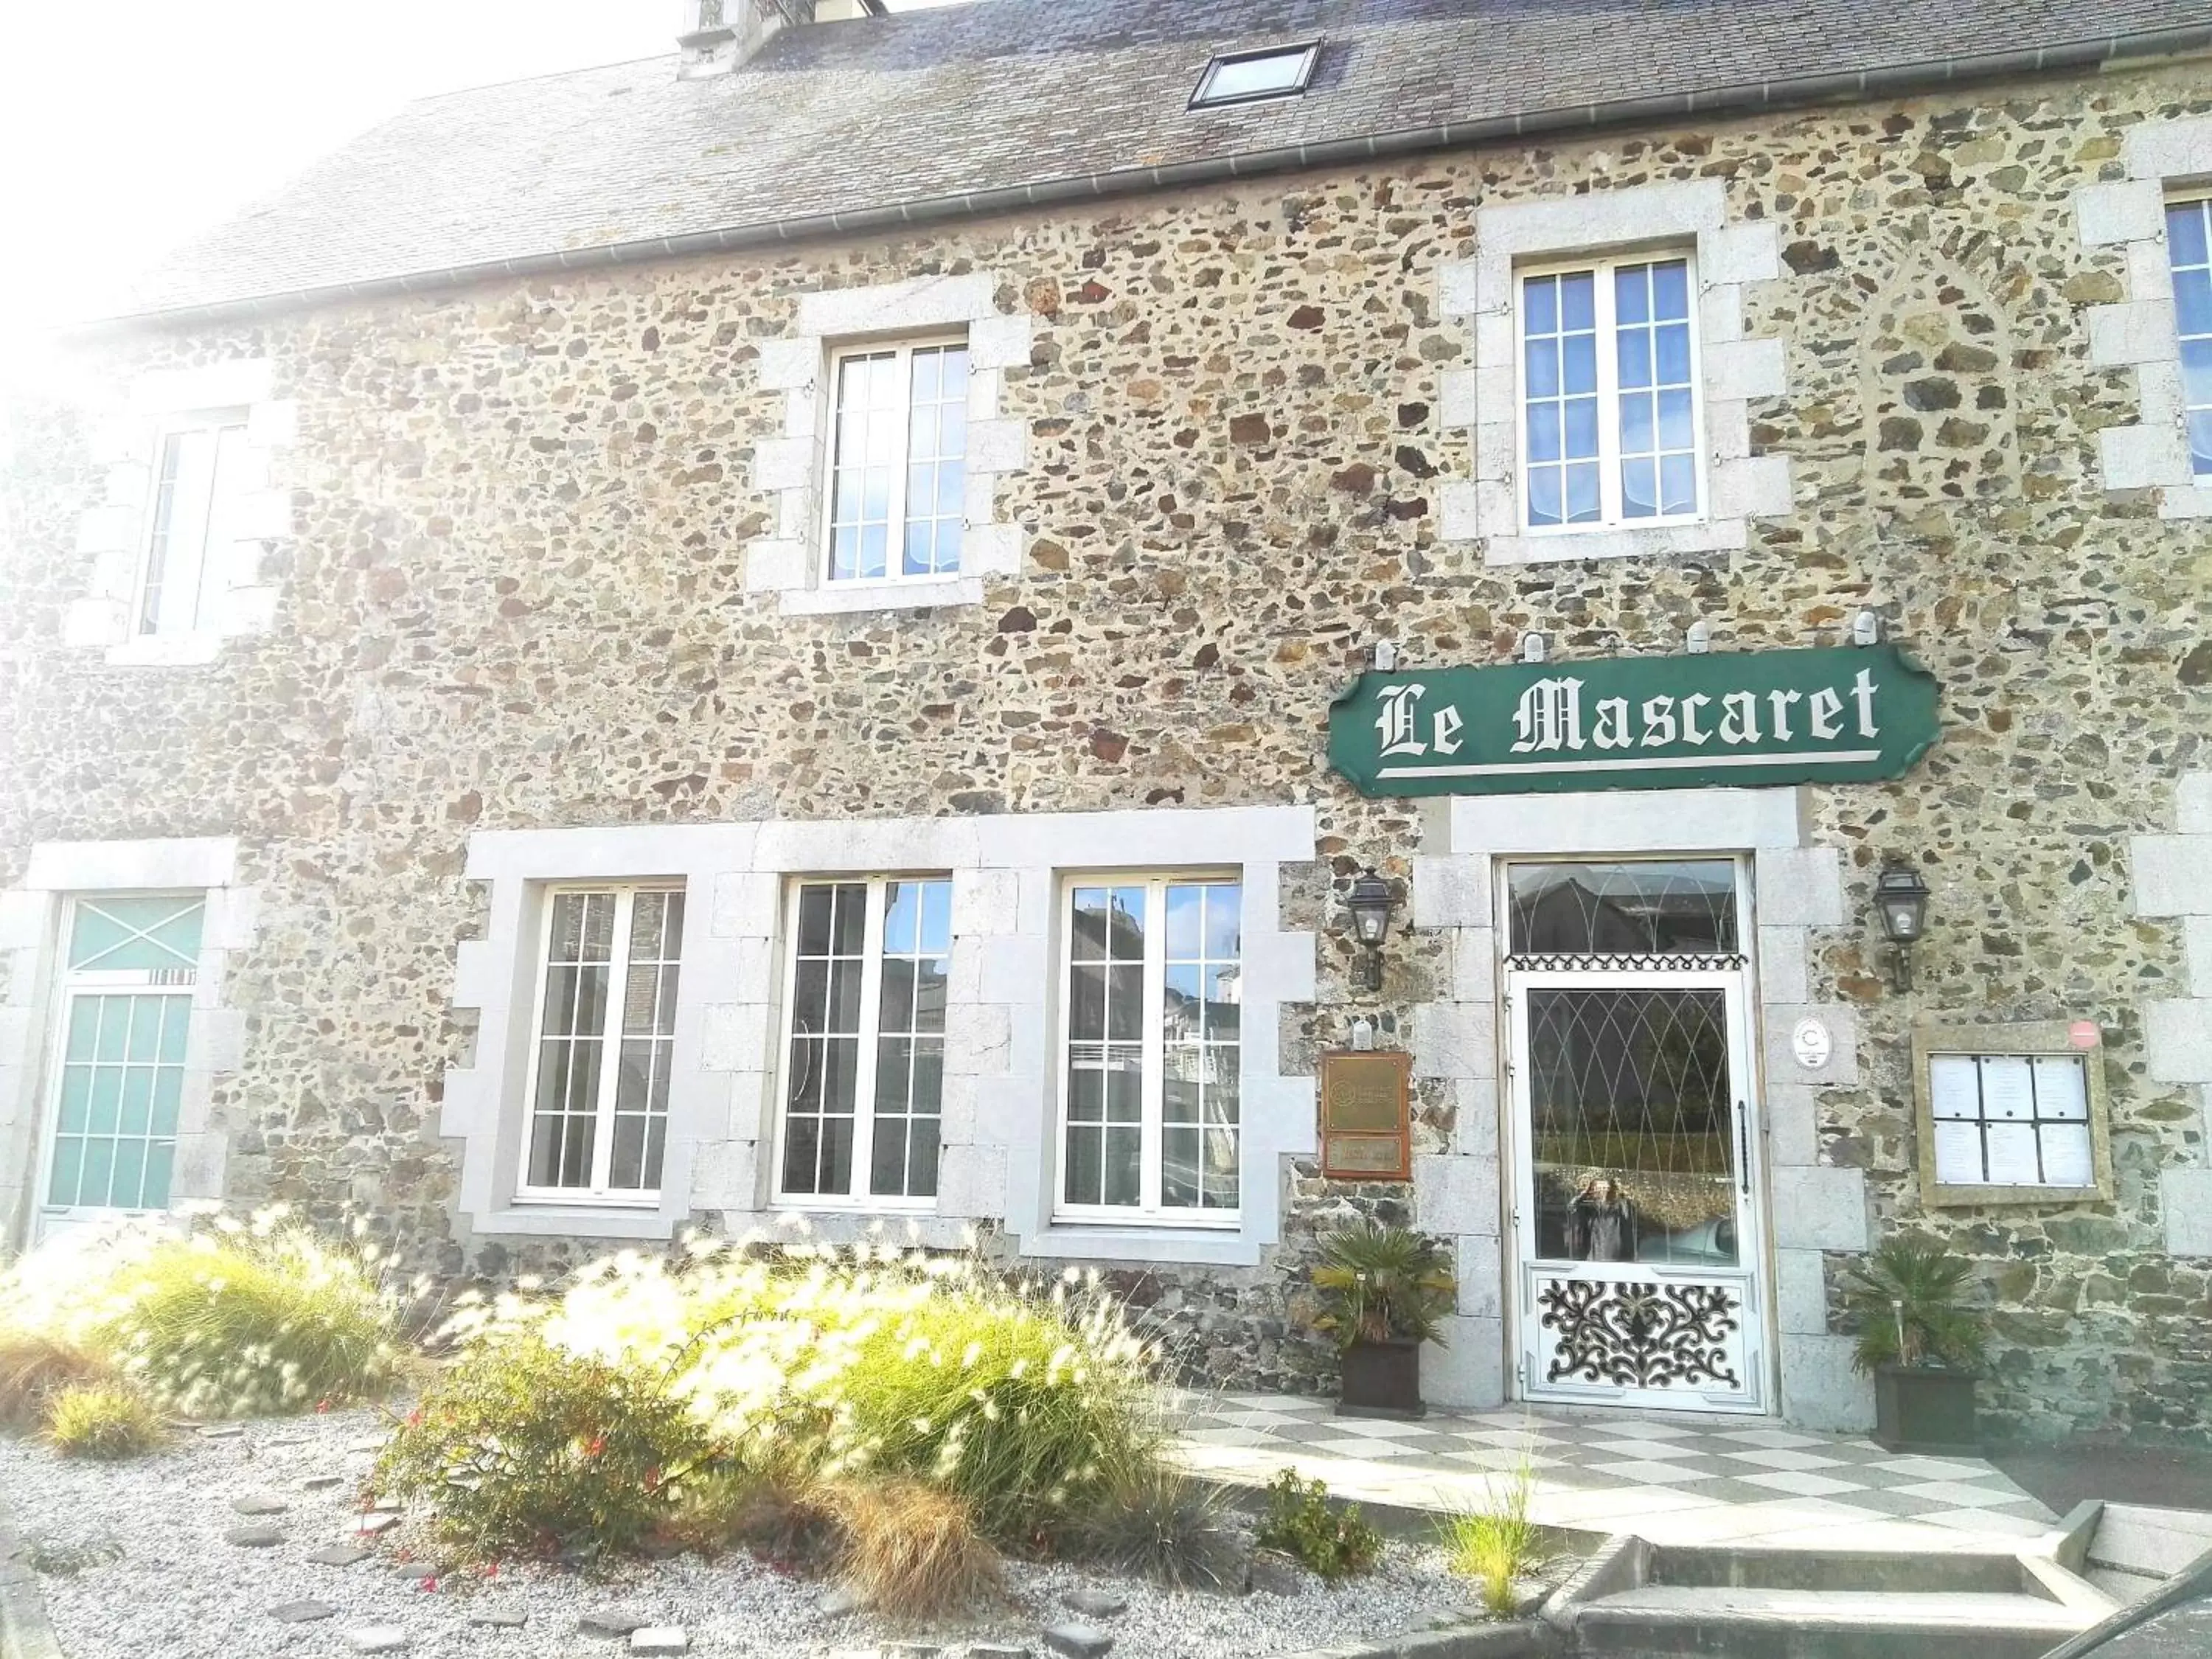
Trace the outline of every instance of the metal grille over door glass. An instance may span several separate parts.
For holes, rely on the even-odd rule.
[[[1725,997],[1721,990],[1531,990],[1528,998],[1531,1129],[1536,1187],[1537,1253],[1550,1259],[1735,1267],[1740,1260],[1735,1206],[1737,1167]]]
[[[550,902],[542,1015],[525,1191],[571,1197],[593,1194],[648,1194],[658,1190],[661,1180],[684,900],[680,890],[623,889],[556,891]],[[610,1006],[617,1011],[616,1028],[609,1030]]]
[[[79,898],[73,903],[62,981],[61,1056],[56,1071],[46,1206],[58,1212],[159,1209],[167,1206],[182,1093],[185,1055],[204,909],[202,897],[114,896]]]
[[[1518,864],[1509,868],[1510,951],[1516,966],[1522,957],[1611,958],[1690,959],[1685,965],[1713,966],[1715,957],[1739,959],[1735,866],[1725,859],[1668,862]]]

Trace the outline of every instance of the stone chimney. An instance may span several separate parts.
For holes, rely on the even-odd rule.
[[[818,0],[680,0],[683,22],[678,42],[682,54],[679,73],[684,78],[698,78],[732,71],[756,53],[784,27],[813,22]]]

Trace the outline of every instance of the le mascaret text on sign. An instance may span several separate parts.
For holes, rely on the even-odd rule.
[[[1658,656],[1364,674],[1331,708],[1329,753],[1332,767],[1370,797],[1863,781],[1905,774],[1938,737],[1937,683],[1892,644],[1873,647]]]

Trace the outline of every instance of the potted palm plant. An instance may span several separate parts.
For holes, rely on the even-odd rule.
[[[1322,1261],[1311,1275],[1322,1306],[1315,1325],[1336,1335],[1341,1353],[1340,1414],[1412,1418],[1423,1414],[1419,1376],[1420,1348],[1426,1341],[1441,1341],[1441,1321],[1455,1307],[1455,1282],[1444,1247],[1407,1229],[1364,1219],[1326,1235],[1322,1241]]]
[[[1877,1426],[1874,1439],[1888,1450],[1976,1455],[1979,1450],[1974,1385],[1986,1338],[1980,1316],[1965,1304],[1963,1291],[1972,1273],[1971,1263],[1952,1255],[1937,1241],[1900,1235],[1886,1240],[1844,1275],[1844,1304],[1857,1329],[1855,1364],[1875,1380]]]

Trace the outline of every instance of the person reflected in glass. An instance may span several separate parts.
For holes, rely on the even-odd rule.
[[[1638,1214],[1634,1206],[1611,1176],[1597,1175],[1586,1181],[1570,1206],[1566,1231],[1569,1255],[1574,1259],[1595,1261],[1625,1261],[1637,1260]]]

